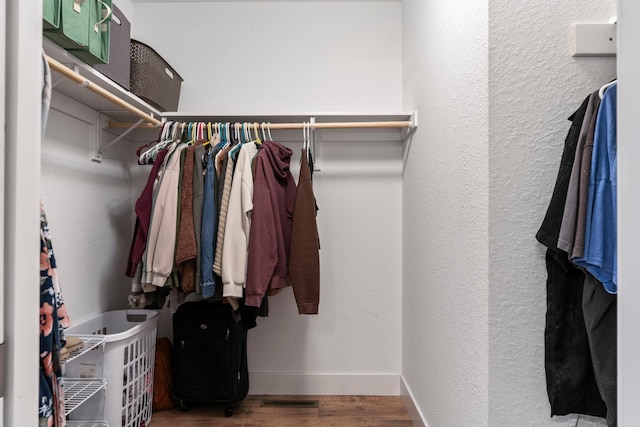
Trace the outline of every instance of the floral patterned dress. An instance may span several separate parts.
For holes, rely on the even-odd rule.
[[[40,427],[51,426],[61,427],[65,425],[65,414],[62,375],[60,361],[60,351],[65,343],[63,329],[71,325],[70,323],[62,297],[61,290],[56,271],[56,263],[50,238],[47,220],[44,210],[41,205],[40,226],[41,231],[40,274],[40,392],[39,411]]]

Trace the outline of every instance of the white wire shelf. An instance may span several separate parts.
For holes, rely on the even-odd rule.
[[[96,348],[104,343],[104,337],[97,335],[73,335],[81,339],[83,344],[82,348],[76,350],[70,353],[68,357],[62,363],[68,363],[82,355]]]
[[[93,396],[98,392],[106,387],[106,379],[91,379],[69,378],[64,378],[65,412],[67,416]]]

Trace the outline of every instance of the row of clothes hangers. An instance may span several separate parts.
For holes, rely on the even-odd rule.
[[[238,122],[234,123],[226,122],[183,122],[167,121],[163,125],[158,139],[138,148],[136,152],[139,164],[153,164],[158,153],[173,143],[181,142],[190,145],[203,145],[208,151],[213,142],[223,144],[222,146],[234,145],[233,150],[239,150],[242,144],[250,142],[261,145],[263,141],[273,141],[271,133],[271,124],[266,122],[259,123],[255,122]],[[303,137],[303,149],[308,153],[310,149],[311,131],[311,123],[305,121],[302,125]]]

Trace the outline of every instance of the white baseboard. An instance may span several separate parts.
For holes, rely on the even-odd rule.
[[[415,403],[415,399],[402,374],[400,377],[401,395],[406,408],[415,427],[429,427],[423,415],[420,410]]]
[[[249,376],[250,382],[249,394],[254,395],[360,395],[383,396],[400,396],[400,377],[396,374],[301,374],[279,373],[264,373],[250,372]]]

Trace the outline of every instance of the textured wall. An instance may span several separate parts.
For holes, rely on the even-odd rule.
[[[89,141],[91,137],[91,126],[82,121],[53,110],[50,113],[44,142],[42,146],[42,198],[50,225],[54,249],[59,267],[58,271],[66,304],[73,322],[78,323],[105,311],[126,308],[130,282],[124,275],[132,230],[130,219],[132,212],[128,158],[124,157],[124,145],[117,146],[104,153],[102,164],[89,161]],[[85,108],[85,112],[91,117],[91,113]],[[54,101],[58,94],[54,93]]]
[[[405,109],[418,109],[420,125],[409,148],[403,179],[403,377],[427,423],[432,426],[487,426],[488,412],[488,185],[487,3],[482,2],[404,0],[403,5],[403,101]]]
[[[615,60],[610,58],[574,58],[570,56],[571,24],[577,22],[606,22],[615,12],[615,0],[515,2],[504,0],[489,0],[489,15],[490,100],[489,109],[490,151],[490,200],[490,403],[489,418],[491,426],[524,425],[575,426],[575,416],[551,420],[545,382],[543,333],[546,304],[544,250],[534,237],[544,215],[555,181],[565,136],[569,128],[568,116],[578,107],[587,94],[615,76]],[[580,425],[594,425],[594,420],[581,417]]]
[[[186,78],[180,109],[212,113],[263,113],[323,111],[398,111],[401,107],[401,3],[272,3],[230,3],[164,4],[135,3],[135,36],[142,40],[153,40],[153,45]],[[298,316],[291,289],[270,299],[270,317],[258,320],[259,327],[250,332],[249,368],[252,372],[267,374],[308,374],[399,375],[401,362],[401,277],[402,147],[398,142],[380,141],[380,131],[343,133],[318,131],[318,166],[323,170],[314,175],[314,188],[320,209],[318,219],[321,244],[321,294],[320,313],[318,317]],[[285,138],[294,150],[292,168],[297,174],[301,132],[274,133],[274,139]],[[133,189],[135,198],[145,183],[137,178]],[[162,334],[171,333],[164,315]],[[188,32],[188,37],[180,37],[181,29]]]

